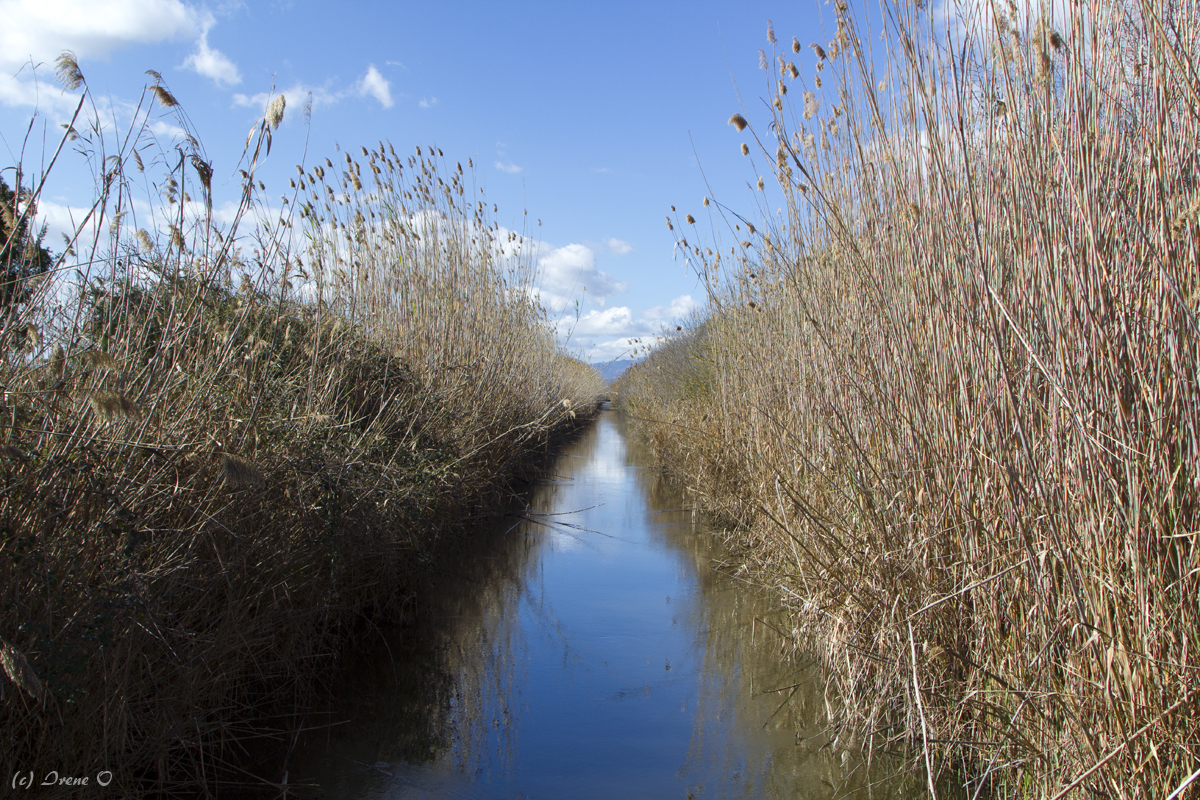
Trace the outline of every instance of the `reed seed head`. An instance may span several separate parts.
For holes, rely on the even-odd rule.
[[[259,470],[249,462],[235,456],[226,454],[222,458],[220,475],[227,485],[234,487],[254,485],[260,485],[265,483],[265,478]]]
[[[744,117],[740,114],[736,113],[729,118],[728,123],[734,125],[739,132],[743,131],[748,127],[748,123]]]
[[[85,82],[74,53],[69,50],[64,50],[56,60],[55,77],[65,90],[74,90],[82,86]]]
[[[140,418],[141,414],[140,410],[135,403],[123,394],[119,392],[104,390],[100,390],[93,393],[90,399],[91,406],[96,415],[106,422],[112,423],[122,419],[134,420]]]
[[[61,344],[56,344],[52,351],[49,364],[51,375],[57,378],[61,378],[65,376],[67,364],[66,356]]]
[[[87,357],[94,369],[100,369],[115,372],[119,371],[118,363],[114,357],[102,350],[92,350],[87,353]]]
[[[265,120],[272,129],[277,129],[282,121],[286,104],[286,99],[284,95],[280,94],[271,102],[267,109],[265,116]]]
[[[165,87],[160,84],[156,83],[151,88],[152,93],[161,105],[166,108],[177,107],[179,104],[175,97]]]
[[[44,686],[24,655],[4,639],[0,638],[0,666],[11,681],[37,701],[43,699],[45,692]]]

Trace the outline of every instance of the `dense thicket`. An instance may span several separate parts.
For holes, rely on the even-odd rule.
[[[107,795],[189,794],[280,778],[237,771],[247,746],[266,729],[286,730],[355,631],[405,618],[447,532],[496,504],[514,477],[595,407],[603,385],[595,371],[561,351],[527,291],[529,264],[512,253],[520,238],[492,226],[468,173],[419,148],[407,159],[385,144],[298,167],[298,184],[280,214],[266,210],[253,168],[268,151],[284,106],[278,98],[252,133],[237,224],[221,228],[211,217],[212,168],[194,137],[164,153],[147,133],[154,114],[175,114],[175,98],[157,81],[136,113],[133,137],[113,142],[97,118],[87,130],[78,115],[68,129],[99,174],[93,207],[59,262],[37,280],[18,278],[27,299],[0,331],[3,443],[0,466],[0,703],[4,775],[113,775]],[[59,61],[66,84],[90,97],[70,56]]]
[[[770,91],[765,113],[733,117],[752,153],[765,159],[762,214],[742,218],[715,204],[706,218],[674,220],[682,246],[711,288],[710,316],[630,371],[621,386],[624,405],[666,464],[682,473],[710,505],[742,523],[741,544],[794,610],[797,644],[824,654],[835,720],[870,748],[894,739],[913,741],[933,776],[948,770],[969,789],[1038,796],[1163,797],[1196,777],[1200,748],[1200,540],[1200,333],[1199,9],[1194,2],[1091,0],[1069,5],[968,4],[947,18],[942,4],[888,6],[882,38],[838,2],[832,41],[803,48],[797,40],[762,54]]]

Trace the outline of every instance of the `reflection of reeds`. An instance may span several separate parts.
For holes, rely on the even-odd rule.
[[[360,621],[398,617],[443,530],[502,496],[504,484],[554,437],[591,413],[603,384],[593,370],[560,352],[522,285],[529,260],[505,248],[469,177],[429,154],[405,159],[386,146],[301,171],[309,191],[295,193],[280,218],[249,224],[264,202],[254,168],[266,155],[285,107],[277,98],[250,136],[238,226],[222,230],[211,220],[213,167],[190,134],[179,152],[161,153],[145,125],[150,110],[188,126],[158,74],[147,90],[130,139],[110,141],[112,126],[87,118],[91,97],[77,63],[67,56],[59,64],[63,83],[84,91],[68,130],[100,175],[93,212],[70,242],[70,251],[89,254],[77,273],[61,261],[0,310],[4,433],[0,511],[0,641],[6,686],[0,712],[5,772],[44,774],[65,764],[109,766],[115,795],[195,791],[225,775],[266,707],[306,699]],[[144,171],[154,174],[146,188],[155,218],[133,199]]]
[[[1054,20],[1046,9],[1009,4],[950,30],[963,46],[950,55],[929,12],[908,5],[888,21],[885,79],[844,4],[837,5],[837,34],[806,79],[783,72],[772,81],[802,81],[803,92],[779,93],[768,125],[746,126],[769,163],[788,215],[764,214],[742,249],[681,242],[712,288],[712,317],[624,377],[621,394],[665,463],[687,476],[714,508],[747,523],[744,542],[771,582],[795,598],[794,621],[806,643],[823,651],[842,711],[869,743],[908,737],[935,771],[950,763],[969,780],[1046,796],[1071,790],[1116,796],[1165,797],[1194,773],[1200,739],[1197,673],[1187,660],[1200,644],[1200,549],[1197,545],[1198,453],[1197,223],[1196,4],[1089,1]]]
[[[736,551],[728,549],[705,515],[696,513],[694,496],[663,470],[641,470],[637,483],[656,522],[668,523],[660,537],[694,573],[698,589],[690,603],[679,602],[680,614],[687,614],[686,627],[697,634],[695,652],[702,654],[687,762],[681,767],[679,775],[693,784],[704,784],[704,795],[738,797],[853,796],[869,787],[871,797],[911,797],[915,788],[898,760],[876,754],[873,765],[863,758],[853,730],[827,717],[827,690],[819,664],[805,653],[794,653],[788,634],[794,624],[786,607],[780,605],[778,597],[750,581]],[[634,462],[652,463],[653,456],[635,439],[630,446]],[[678,528],[669,524],[691,518],[692,525]],[[710,783],[713,774],[725,778],[718,788]],[[736,539],[728,543],[735,548],[746,546]]]
[[[514,496],[465,538],[447,541],[428,575],[437,582],[437,591],[424,593],[415,629],[406,629],[387,644],[355,655],[338,682],[344,689],[330,699],[330,715],[353,719],[353,724],[309,737],[291,758],[297,772],[307,780],[322,779],[310,766],[333,754],[354,760],[365,754],[390,762],[417,765],[436,762],[461,775],[513,776],[516,772],[520,712],[525,702],[521,691],[528,679],[520,670],[528,661],[520,607],[545,539],[537,522],[522,522],[532,510],[560,508],[556,496],[564,489],[561,483],[538,482],[529,493]],[[556,476],[569,479],[571,471],[584,468],[595,445],[595,437],[589,433],[569,444],[572,458],[556,460]],[[540,478],[547,461],[527,478]]]

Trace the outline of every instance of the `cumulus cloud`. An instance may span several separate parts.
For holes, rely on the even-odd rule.
[[[57,86],[42,81],[41,85],[23,75],[13,79],[7,74],[0,74],[0,103],[13,107],[28,106],[51,111],[58,115],[69,116],[78,103],[78,95],[73,96],[67,93],[60,92]]]
[[[156,120],[149,125],[149,130],[157,136],[179,140],[185,139],[186,133],[182,128],[162,120]]]
[[[682,295],[673,300],[669,305],[661,305],[648,309],[643,313],[643,317],[648,321],[661,323],[686,320],[702,307],[689,295]]]
[[[634,249],[632,245],[627,242],[614,238],[609,238],[605,243],[612,254],[621,255],[625,255],[631,253]]]
[[[25,62],[31,57],[36,61],[49,61],[65,49],[71,49],[80,57],[105,57],[116,50],[133,43],[149,43],[192,36],[201,31],[212,17],[177,0],[66,0],[50,3],[39,0],[5,0],[0,6],[5,24],[0,30],[0,67],[7,69]]]
[[[589,361],[597,363],[628,356],[639,346],[653,347],[661,335],[688,319],[702,307],[689,295],[680,295],[669,303],[641,310],[625,305],[606,305],[608,298],[628,292],[628,283],[617,279],[597,268],[596,251],[587,245],[575,243],[557,247],[524,239],[522,243],[509,243],[504,246],[503,256],[531,258],[536,266],[534,285],[524,287],[530,297],[546,309],[552,320],[551,326],[560,343]],[[619,240],[611,239],[593,247],[619,252],[630,245]],[[502,238],[508,232],[501,229]]]
[[[608,296],[625,292],[628,288],[626,282],[620,282],[596,268],[594,251],[582,244],[570,244],[565,246],[553,249],[537,258],[538,278],[537,294],[547,309],[556,314],[561,313],[574,303],[575,298],[585,296],[603,303]]]
[[[624,306],[592,310],[577,316],[573,315],[561,317],[554,326],[560,342],[571,348],[581,351],[586,359],[596,364],[629,356],[637,347],[652,347],[672,332],[675,325],[685,322],[702,307],[689,295],[682,295],[666,305],[660,305],[638,312]]]
[[[438,99],[436,96],[432,96],[429,98],[423,98],[418,102],[419,107],[423,109],[427,109],[432,107],[438,103]]]
[[[385,108],[390,108],[393,104],[390,89],[390,82],[382,76],[375,66],[370,64],[367,73],[358,81],[357,89],[359,96],[373,96]]]
[[[610,337],[626,334],[635,328],[633,312],[628,307],[617,306],[600,310],[592,310],[576,319],[560,320],[557,326],[560,332],[572,331],[576,335],[592,338],[600,336]]]
[[[583,356],[589,363],[598,364],[604,364],[622,359],[631,358],[639,344],[644,344],[651,346],[655,343],[644,339],[638,344],[628,337],[600,342],[597,342],[583,349]]]
[[[219,85],[235,85],[241,83],[242,78],[236,65],[227,57],[219,51],[212,48],[208,45],[207,37],[212,24],[211,19],[203,28],[197,43],[197,50],[184,61],[182,66],[211,79]]]
[[[335,104],[348,97],[373,97],[387,109],[394,104],[390,92],[390,85],[372,64],[365,76],[350,87],[341,89],[329,85],[317,86],[301,83],[297,83],[273,95],[267,92],[261,92],[251,95],[236,93],[231,97],[234,106],[266,110],[266,106],[279,94],[285,95],[288,109],[293,109],[298,113],[311,95],[313,108]]]
[[[27,70],[15,78],[10,77],[28,63],[50,63],[64,50],[72,50],[80,60],[105,57],[126,46],[199,36],[213,24],[211,14],[177,0],[61,0],[54,2],[39,0],[4,0],[0,5],[0,17],[4,22],[0,29],[0,102],[10,105],[31,105],[59,95],[57,91],[38,94]]]
[[[285,95],[287,108],[298,113],[311,94],[314,108],[323,105],[331,105],[337,103],[343,97],[344,93],[332,91],[326,88],[297,83],[275,95],[265,92],[261,92],[251,95],[236,93],[231,97],[234,106],[254,108],[265,112],[267,105],[279,94]],[[285,122],[291,117],[285,113]]]
[[[501,161],[495,161],[495,168],[510,174],[515,174],[521,172],[522,168],[512,163],[505,163]]]

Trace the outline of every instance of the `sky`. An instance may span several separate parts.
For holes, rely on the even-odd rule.
[[[749,215],[758,207],[753,164],[739,152],[746,137],[727,122],[735,111],[766,124],[767,75],[758,65],[771,20],[783,53],[809,75],[816,60],[807,43],[828,41],[835,23],[832,7],[819,0],[795,2],[612,2],[371,2],[331,4],[290,0],[201,3],[188,0],[0,0],[0,168],[42,160],[43,140],[51,150],[75,100],[53,81],[53,59],[72,49],[91,90],[118,117],[133,107],[155,69],[180,103],[214,167],[215,205],[235,203],[240,190],[236,169],[248,132],[260,118],[271,89],[287,96],[288,109],[261,177],[279,195],[296,165],[383,140],[401,152],[435,144],[451,164],[471,158],[499,225],[535,236],[540,292],[564,344],[591,362],[628,357],[639,338],[644,344],[704,306],[704,289],[675,249],[675,234],[665,225],[672,206],[701,218],[705,196]],[[79,170],[56,168],[41,203],[52,250],[69,211],[90,205],[92,181]],[[311,91],[314,105],[307,124],[298,112]],[[793,35],[805,46],[798,55],[789,50]],[[157,129],[169,139],[172,127],[161,119]]]

